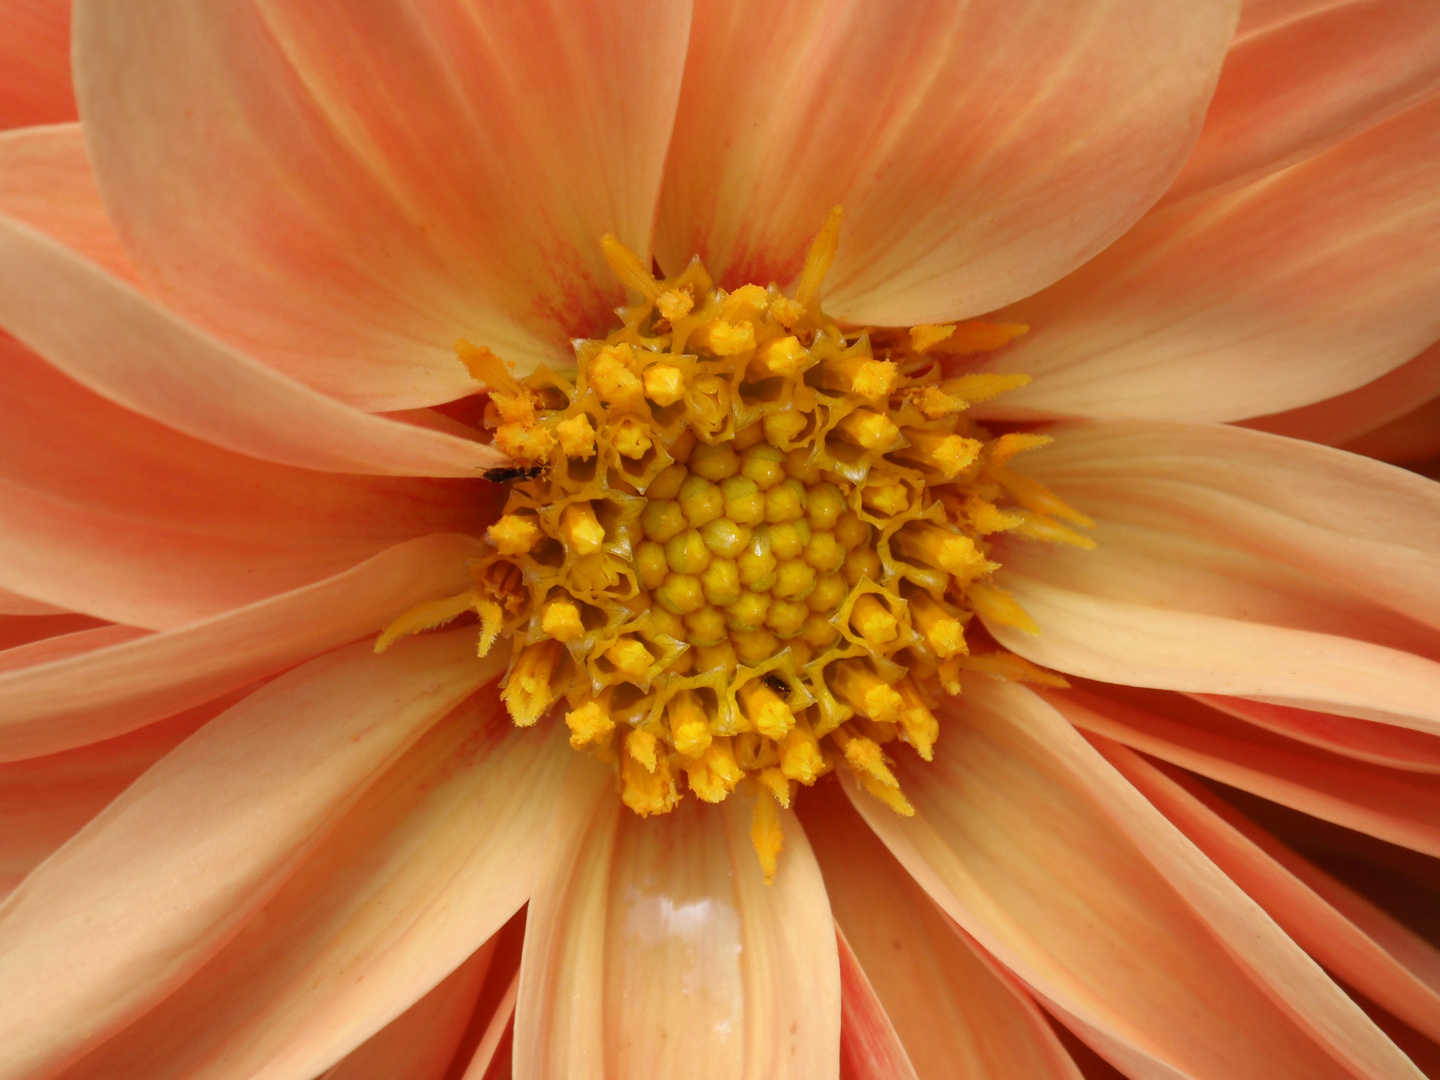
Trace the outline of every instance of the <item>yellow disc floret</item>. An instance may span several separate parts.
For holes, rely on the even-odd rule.
[[[1057,677],[994,647],[972,654],[965,630],[974,613],[1033,633],[1037,628],[1016,601],[993,583],[987,536],[1004,531],[1044,541],[1086,545],[1088,520],[1008,463],[1046,437],[1011,433],[995,438],[965,415],[970,405],[1025,383],[1024,376],[944,373],[943,357],[1002,346],[1024,327],[978,323],[872,331],[843,329],[821,311],[818,291],[838,242],[838,210],[814,243],[794,295],[752,284],[730,291],[717,287],[697,258],[677,277],[657,282],[633,253],[608,236],[602,245],[619,278],[640,298],[606,339],[576,342],[576,369],[515,378],[489,350],[461,342],[456,351],[491,394],[486,414],[496,442],[518,465],[504,513],[486,533],[495,554],[474,564],[475,589],[401,618],[381,643],[473,610],[482,620],[482,645],[507,636],[513,653],[501,694],[516,723],[527,727],[561,704],[572,745],[613,763],[622,801],[640,815],[666,813],[688,792],[704,802],[719,803],[743,787],[756,802],[753,839],[766,876],[773,874],[782,839],[780,812],[797,790],[838,767],[900,814],[912,813],[886,749],[903,742],[928,761],[941,730],[933,711],[942,693],[958,691],[961,670],[1053,682]]]

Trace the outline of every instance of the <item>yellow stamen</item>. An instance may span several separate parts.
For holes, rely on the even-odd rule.
[[[539,370],[520,380],[488,349],[460,342],[456,354],[489,395],[482,416],[496,448],[516,459],[504,512],[486,532],[493,550],[473,563],[473,590],[413,608],[385,630],[376,648],[472,611],[479,615],[481,655],[502,635],[519,635],[501,695],[517,725],[533,725],[559,702],[572,744],[615,768],[622,800],[638,814],[666,813],[683,797],[678,779],[701,802],[721,802],[741,786],[758,795],[752,838],[768,878],[783,842],[779,809],[837,765],[898,813],[912,813],[887,752],[930,760],[941,727],[931,707],[942,692],[959,693],[964,672],[1057,684],[1059,677],[1004,651],[969,655],[964,626],[975,612],[991,625],[1038,629],[1012,597],[993,583],[992,537],[1089,547],[1088,519],[1011,465],[1015,456],[1049,439],[1019,431],[995,437],[969,417],[970,406],[1027,382],[1025,376],[979,372],[942,379],[938,356],[997,348],[1025,329],[1017,324],[971,322],[859,331],[840,327],[820,306],[821,285],[837,251],[841,216],[837,208],[812,244],[794,294],[755,283],[720,289],[697,258],[676,276],[657,281],[645,259],[607,235],[603,252],[632,299],[617,312],[623,325],[604,338],[575,342],[575,372]]]

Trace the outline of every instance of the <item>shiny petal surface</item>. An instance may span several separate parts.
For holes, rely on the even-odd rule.
[[[50,363],[110,400],[192,436],[255,457],[310,469],[390,475],[474,476],[503,460],[494,448],[445,433],[369,415],[298,383],[225,345],[161,307],[141,293],[27,225],[0,214],[0,325]]]
[[[623,294],[600,254],[599,236],[611,231],[644,255],[677,97],[689,20],[688,5],[660,0],[618,6],[581,0],[516,5],[495,0],[460,6],[444,3],[207,3],[202,0],[169,0],[132,8],[82,1],[76,11],[77,86],[101,185],[121,233],[152,290],[226,340],[340,399],[374,410],[404,409],[450,400],[475,388],[452,348],[457,336],[485,343],[512,361],[566,360],[568,338],[603,326]]]
[[[1440,782],[1434,776],[1384,768],[1291,740],[1167,694],[1109,690],[1102,694],[1077,691],[1047,697],[1073,724],[1187,769],[1308,814],[1440,858]]]
[[[827,309],[854,322],[896,325],[961,318],[1006,304],[1056,280],[1112,241],[1162,193],[1194,143],[1238,6],[1228,3],[1101,2],[1061,6],[1033,0],[997,5],[932,1],[908,6],[902,19],[886,0],[847,0],[843,3],[706,0],[697,4],[685,79],[660,209],[657,244],[661,265],[675,270],[697,252],[723,283],[787,281],[799,271],[808,244],[836,203],[847,213],[839,254],[827,282]]]
[[[669,1077],[823,1078],[836,1076],[840,1036],[840,981],[834,931],[823,882],[802,830],[792,815],[782,815],[786,847],[773,885],[766,886],[750,842],[750,800],[737,793],[716,809],[687,798],[670,816],[643,821],[616,799],[612,770],[585,758],[576,758],[559,804],[529,913],[515,1027],[515,1074],[518,1078],[630,1076]]]
[[[393,1080],[440,1080],[445,1074],[464,1034],[488,968],[489,954],[482,952],[475,955],[404,1013],[378,1032],[322,1076],[321,1080],[372,1080],[377,1077]]]
[[[831,784],[804,793],[799,801],[802,819],[817,856],[836,918],[901,1038],[920,1080],[940,1080],[959,1075],[975,1080],[1005,1080],[1014,1076],[1041,1080],[1080,1080],[1080,1074],[1029,994],[1008,982],[1008,976],[941,912]]]
[[[82,130],[77,122],[36,127],[0,133],[0,212],[35,228],[122,279],[134,282],[137,273],[107,215],[89,163]]]
[[[142,1073],[149,1080],[308,1080],[350,1053],[398,1017],[485,944],[528,897],[554,798],[571,754],[563,740],[513,728],[490,686],[439,722],[371,788],[222,952],[156,1007],[61,1075],[66,1080],[103,1080]]]
[[[1419,1080],[1420,1073],[1292,941],[1132,788],[1045,701],[1019,685],[992,683],[982,678],[967,682],[960,704],[946,713],[934,764],[920,764],[901,756],[897,772],[918,813],[902,819],[846,783],[853,802],[891,850],[944,909],[1094,1047],[1132,1077],[1407,1077]]]
[[[992,626],[1000,641],[1038,663],[1110,682],[1261,699],[1440,732],[1440,663],[1435,627],[1440,621],[1440,488],[1422,477],[1327,448],[1228,427],[1116,422],[1057,429],[1057,443],[1027,459],[1024,469],[1099,520],[1094,552],[1009,541],[999,547],[1000,579],[1043,629],[1038,637]]]
[[[123,409],[75,383],[11,340],[0,336],[6,378],[0,388],[0,485],[7,511],[0,523],[0,581],[26,596],[126,624],[158,629],[187,623],[334,575],[404,539],[440,530],[479,531],[498,491],[453,480],[351,476],[281,466],[210,446]]]
[[[1253,29],[1242,27],[1229,51],[1198,143],[1163,202],[1173,202],[1218,188],[1241,184],[1290,165],[1385,120],[1440,89],[1440,20],[1428,0],[1347,0],[1337,3],[1311,4],[1291,18]]]
[[[1121,745],[1095,736],[1096,747],[1169,821],[1184,832],[1226,875],[1261,905],[1298,944],[1327,969],[1432,1038],[1440,1038],[1440,951],[1292,852],[1178,770],[1162,770]],[[1304,879],[1323,881],[1327,892],[1348,894],[1349,906],[1363,910],[1366,923],[1382,933],[1378,940],[1328,901]],[[1381,940],[1400,946],[1393,955]]]
[[[401,544],[334,577],[186,626],[62,658],[49,655],[17,669],[3,670],[6,653],[0,653],[0,761],[35,756],[114,737],[376,631],[414,605],[438,596],[457,594],[471,585],[465,559],[482,556],[487,550],[477,539],[442,533]]]
[[[0,907],[0,986],[9,1005],[0,1022],[0,1076],[18,1077],[56,1068],[151,1006],[207,961],[282,882],[303,852],[331,827],[369,784],[433,723],[483,681],[487,666],[475,662],[472,635],[459,633],[405,642],[378,659],[366,644],[327,655],[275,681],[213,721],[160,762],[30,876]]]
[[[70,4],[64,0],[6,0],[0,7],[0,25],[4,25],[5,33],[0,36],[0,128],[56,123],[75,119],[76,107],[70,76]]]
[[[989,416],[1059,415],[1232,421],[1292,409],[1350,391],[1399,366],[1440,337],[1440,266],[1432,256],[1440,237],[1440,95],[1298,164],[1231,192],[1154,211],[1094,260],[1056,285],[1003,311],[1003,318],[1028,324],[1032,329],[990,367],[1035,375],[1035,382],[985,409]]]

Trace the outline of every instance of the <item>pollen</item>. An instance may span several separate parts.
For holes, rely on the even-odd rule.
[[[484,415],[495,444],[521,466],[501,516],[485,532],[492,554],[473,563],[474,589],[408,611],[383,633],[376,648],[471,612],[481,619],[480,651],[510,649],[500,696],[519,727],[561,714],[573,748],[608,763],[623,803],[640,816],[666,814],[688,795],[709,804],[742,797],[753,810],[752,841],[766,879],[774,878],[784,844],[784,813],[803,789],[838,771],[899,814],[914,814],[896,767],[903,754],[928,762],[944,732],[942,699],[961,690],[963,672],[1063,686],[1063,680],[971,632],[974,615],[1033,634],[1040,629],[1014,598],[993,582],[992,536],[1085,547],[1090,520],[1013,465],[1049,438],[1020,432],[994,435],[967,416],[971,406],[1027,383],[1027,377],[970,370],[960,358],[1002,347],[1026,327],[975,322],[890,329],[845,328],[823,313],[820,289],[839,242],[838,208],[813,243],[794,293],[755,284],[722,289],[697,259],[675,277],[658,281],[639,257],[609,236],[601,246],[616,275],[638,301],[617,310],[622,324],[603,339],[576,340],[574,370],[539,369],[521,380],[490,350],[460,342],[456,353],[490,394]]]

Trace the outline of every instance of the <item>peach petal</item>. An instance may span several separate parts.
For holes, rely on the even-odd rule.
[[[122,279],[134,283],[136,271],[109,220],[86,155],[83,133],[78,123],[64,123],[0,133],[0,212],[35,228]]]
[[[344,572],[311,585],[169,631],[119,642],[71,656],[6,670],[6,653],[0,653],[0,761],[47,754],[116,736],[376,631],[414,605],[439,595],[454,595],[470,586],[466,561],[487,551],[476,539],[441,533],[400,544]],[[132,628],[107,628],[65,637],[105,634]],[[64,638],[37,643],[52,653]]]
[[[491,509],[496,491],[455,480],[357,476],[313,471],[261,461],[201,442],[119,407],[72,381],[11,340],[0,335],[6,378],[0,388],[0,486],[7,494],[7,513],[0,527],[0,583],[35,599],[129,624],[157,628],[185,623],[335,574],[401,540],[441,530],[478,531]]]
[[[22,615],[0,615],[0,648],[8,651],[56,637],[67,636],[87,630],[98,629],[111,625],[89,616],[66,612],[61,609],[51,609],[51,613],[41,613]]]
[[[215,719],[157,764],[25,880],[0,908],[0,995],[10,1003],[0,1019],[0,1075],[16,1076],[53,1071],[112,1034],[170,993],[226,944],[372,782],[438,719],[485,680],[488,666],[475,662],[473,636],[463,632],[406,641],[377,658],[367,643],[337,651],[283,676]]]
[[[841,1023],[840,1080],[917,1080],[917,1075],[892,1024],[858,960],[837,924],[837,943],[840,963],[842,1015]]]
[[[139,628],[110,624],[47,637],[0,651],[0,677],[9,672],[57,662],[152,636],[152,632]]]
[[[1195,695],[1196,699],[1216,709],[1281,735],[1346,756],[1391,768],[1434,774],[1440,773],[1440,740],[1433,735],[1379,723],[1222,695]]]
[[[400,1015],[478,950],[493,948],[495,935],[528,897],[554,798],[572,754],[562,739],[513,729],[492,684],[441,720],[371,788],[221,952],[164,1001],[59,1076],[64,1080],[103,1080],[132,1075],[164,1080],[309,1080],[346,1055]]]
[[[1408,1077],[1421,1075],[1305,953],[1119,775],[1065,720],[1030,690],[980,679],[967,681],[959,706],[947,713],[934,764],[917,764],[902,756],[897,772],[918,813],[909,820],[896,816],[846,782],[847,793],[888,847],[943,908],[1088,1042],[1128,1075],[1150,1077]]]
[[[131,9],[83,1],[76,9],[76,80],[97,173],[120,232],[155,293],[229,342],[339,399],[376,412],[430,405],[470,393],[476,388],[452,350],[457,336],[485,343],[513,362],[565,359],[569,337],[606,325],[623,293],[602,258],[598,240],[609,231],[645,255],[684,59],[689,5],[660,0],[620,5],[581,0],[550,5],[405,3],[215,4],[173,0]]]
[[[992,626],[1003,643],[1038,663],[1109,682],[1251,698],[1440,732],[1440,665],[1428,658],[1440,656],[1440,568],[1432,554],[1440,545],[1440,488],[1422,477],[1324,447],[1223,426],[1110,422],[1057,428],[1057,444],[1028,458],[1027,471],[1098,519],[1096,551],[1042,549],[1033,544],[1007,542],[999,548],[1000,578],[1043,629],[1038,638]]]
[[[1345,444],[1347,450],[1389,462],[1419,467],[1434,460],[1440,453],[1440,396],[1395,419]]]
[[[1440,21],[1425,0],[1371,0],[1361,3],[1317,4],[1263,27],[1242,27],[1230,48],[1197,145],[1163,201],[1167,203],[1258,179],[1314,154],[1392,117],[1440,88]]]
[[[1440,858],[1440,783],[1434,776],[1385,768],[1284,738],[1173,695],[1109,689],[1102,694],[1078,691],[1044,696],[1073,724],[1199,774],[1322,819]]]
[[[1094,260],[1050,288],[1004,310],[999,317],[1028,324],[1032,329],[990,367],[1035,375],[1034,383],[985,408],[988,417],[1052,416],[1135,417],[1228,421],[1286,411],[1347,392],[1386,374],[1440,338],[1440,266],[1432,256],[1440,237],[1440,96],[1436,96],[1307,160],[1237,190],[1154,211]]]
[[[1440,342],[1375,380],[1349,392],[1285,412],[1248,419],[1241,426],[1332,445],[1343,445],[1384,427],[1407,416],[1419,405],[1440,397]]]
[[[77,114],[70,76],[70,4],[65,0],[5,0],[0,6],[0,24],[6,28],[0,38],[0,129],[73,120]]]
[[[0,588],[0,614],[7,616],[46,616],[66,614],[66,609],[45,603],[4,588]]]
[[[841,1004],[836,941],[823,883],[804,834],[792,815],[782,813],[785,847],[773,886],[765,884],[749,838],[752,794],[737,793],[716,809],[687,798],[669,816],[645,821],[630,813],[615,796],[612,769],[577,756],[557,808],[529,913],[515,1024],[515,1074],[518,1078],[627,1076],[664,1077],[833,1077],[838,1069]]]
[[[1181,5],[1149,2],[1057,6],[1036,0],[996,6],[932,1],[908,7],[902,19],[886,1],[772,3],[698,3],[659,214],[657,246],[662,266],[676,268],[698,252],[724,283],[786,281],[798,273],[808,243],[835,204],[847,213],[838,257],[827,281],[827,308],[849,320],[890,325],[938,322],[986,311],[1047,285],[1104,247],[1135,220],[1172,179],[1196,138],[1238,7],[1222,0]]]
[[[514,1010],[518,996],[520,973],[518,966],[507,988],[490,1017],[474,1054],[460,1080],[484,1080],[490,1073],[491,1066],[497,1064],[508,1073],[509,1062],[498,1057],[506,1033],[513,1033]]]
[[[1080,1074],[1035,1003],[968,935],[954,927],[831,784],[806,792],[799,803],[802,819],[819,861],[834,912],[882,1004],[922,1080],[938,1080],[957,1075],[983,1080],[1025,1077],[1034,1080],[1080,1080]]]
[[[1440,950],[1289,850],[1181,771],[1152,765],[1127,748],[1097,735],[1090,739],[1105,758],[1245,892],[1258,902],[1301,947],[1330,971],[1430,1037],[1440,1039]],[[1326,894],[1344,896],[1348,907],[1365,920],[1362,926],[1327,901]],[[1398,946],[1392,954],[1382,941]]]
[[[73,378],[120,405],[207,442],[256,457],[305,468],[386,475],[474,476],[504,459],[492,447],[436,431],[372,416],[309,388],[230,348],[164,309],[122,281],[25,224],[0,213],[0,326]]]
[[[324,1074],[323,1080],[373,1080],[378,1077],[394,1080],[442,1080],[463,1037],[488,969],[492,949],[478,952],[425,996]]]
[[[239,700],[246,690],[201,705],[135,732],[111,740],[19,763],[0,764],[0,900],[37,866],[90,821],[141,774],[202,725]]]

